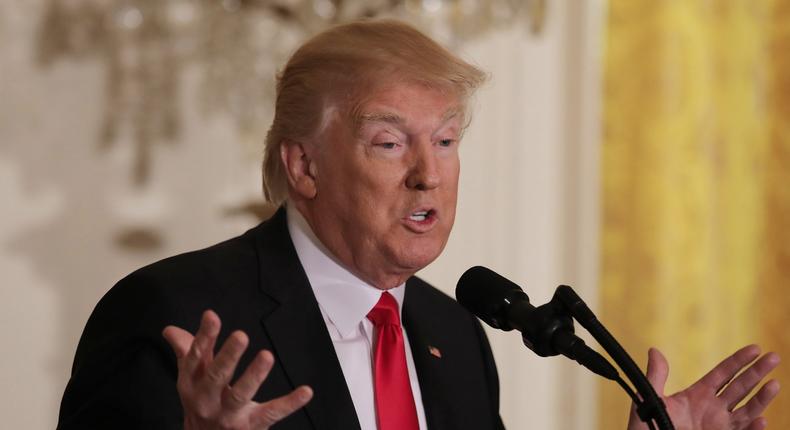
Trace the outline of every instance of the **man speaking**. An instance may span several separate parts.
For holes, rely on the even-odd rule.
[[[392,21],[365,21],[335,27],[312,38],[294,53],[278,80],[275,116],[266,140],[263,174],[266,198],[281,207],[273,217],[240,236],[211,247],[160,261],[130,274],[109,291],[91,315],[77,349],[71,378],[61,405],[59,428],[303,429],[417,430],[422,429],[501,429],[497,373],[486,337],[477,320],[451,299],[413,275],[434,260],[443,250],[454,222],[460,166],[458,147],[469,118],[468,100],[486,76],[411,27]],[[728,385],[736,374],[760,355],[754,346],[739,351],[690,388],[665,399],[677,429],[763,429],[760,414],[779,389],[776,383],[767,383],[739,409],[735,408],[778,362],[776,354],[766,354]],[[649,377],[660,393],[667,366],[660,354],[651,353]],[[639,429],[641,424],[633,419],[628,428]]]

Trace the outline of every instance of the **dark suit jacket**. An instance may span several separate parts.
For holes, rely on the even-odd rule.
[[[359,429],[357,417],[333,346],[315,298],[288,234],[285,213],[282,209],[269,220],[242,235],[205,249],[169,258],[141,269],[124,278],[101,299],[88,321],[78,346],[71,375],[62,401],[58,429],[131,428],[181,428],[184,418],[176,388],[177,369],[173,352],[160,334],[169,323],[196,332],[202,312],[208,308],[215,310],[223,322],[218,347],[233,330],[242,329],[249,335],[250,345],[235,373],[237,378],[259,349],[271,349],[277,362],[255,397],[260,402],[285,394],[303,383],[313,387],[315,395],[308,405],[274,427],[281,430]],[[498,381],[490,347],[478,321],[454,301],[415,276],[407,281],[403,312],[404,325],[408,333],[430,429],[500,429]],[[431,346],[441,351],[441,359],[428,352]]]

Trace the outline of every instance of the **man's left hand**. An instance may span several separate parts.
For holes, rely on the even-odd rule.
[[[736,408],[779,362],[779,355],[769,352],[758,359],[761,350],[755,345],[750,345],[739,350],[712,369],[708,374],[686,389],[670,396],[663,394],[669,371],[669,366],[666,359],[658,349],[650,349],[647,370],[647,378],[664,401],[668,412],[677,430],[760,430],[766,428],[768,422],[760,416],[779,391],[779,383],[775,380],[768,381],[747,401],[741,406]],[[647,430],[647,426],[640,420],[633,409],[628,426],[628,430]],[[742,372],[741,371],[751,362],[755,362]]]

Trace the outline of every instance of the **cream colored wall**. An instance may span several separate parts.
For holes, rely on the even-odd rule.
[[[174,145],[155,148],[152,185],[141,190],[130,185],[131,141],[122,141],[106,153],[97,150],[96,140],[102,106],[103,72],[98,61],[62,61],[45,70],[34,63],[36,29],[47,1],[0,2],[0,290],[0,334],[4,346],[0,368],[0,416],[4,417],[4,428],[53,429],[61,396],[80,331],[97,300],[120,277],[137,267],[170,254],[207,245],[240,232],[255,223],[251,217],[225,215],[222,210],[258,195],[257,139],[238,136],[227,118],[207,118],[195,110],[195,73],[188,73],[182,93],[185,116],[182,137]],[[492,73],[493,81],[480,92],[475,118],[462,147],[463,168],[458,221],[445,255],[422,273],[450,294],[460,273],[471,265],[484,264],[522,284],[536,303],[545,303],[558,283],[572,283],[592,302],[595,294],[597,95],[596,43],[601,5],[596,2],[551,2],[544,34],[535,38],[522,28],[506,29],[462,47],[464,55]],[[514,333],[490,333],[500,371],[503,416],[509,428],[586,429],[594,411],[590,378],[571,364],[537,357],[520,345],[520,338]],[[113,239],[129,226],[152,226],[163,232],[163,247],[149,252],[134,252],[117,247]]]

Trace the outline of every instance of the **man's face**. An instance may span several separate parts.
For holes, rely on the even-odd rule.
[[[349,269],[366,281],[382,289],[394,287],[434,260],[444,248],[454,221],[460,165],[458,151],[459,140],[463,125],[463,113],[456,97],[416,84],[398,83],[377,91],[361,105],[359,124],[352,124],[347,115],[334,111],[323,134],[317,137],[310,156],[315,164],[316,197],[306,203],[308,220],[319,239]]]

